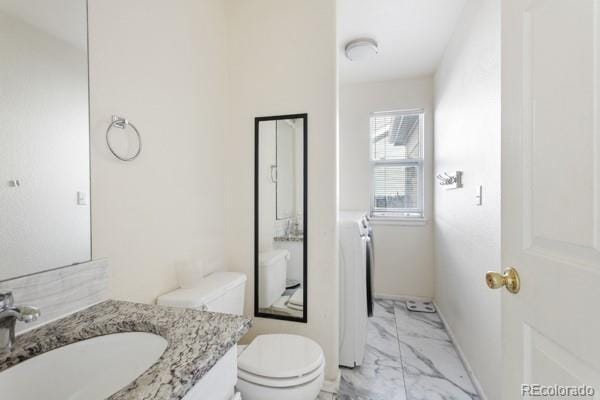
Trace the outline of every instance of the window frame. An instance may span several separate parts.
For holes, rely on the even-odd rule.
[[[425,219],[424,179],[425,159],[425,110],[421,108],[417,109],[408,109],[385,111],[369,112],[369,126],[368,137],[369,141],[368,154],[370,174],[369,192],[370,200],[370,207],[369,214],[372,219],[385,221],[386,219],[391,221],[398,220],[418,221]],[[417,159],[393,160],[374,160],[374,143],[372,139],[372,126],[371,122],[374,117],[390,115],[396,116],[403,115],[414,115],[419,114],[419,151],[420,157]],[[387,166],[385,165],[406,167],[413,166],[417,166],[417,190],[418,208],[395,209],[387,212],[383,209],[375,207],[375,171],[378,166]]]

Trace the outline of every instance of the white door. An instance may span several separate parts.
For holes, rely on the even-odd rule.
[[[502,262],[505,267],[515,267],[521,276],[521,291],[516,295],[503,289],[502,299],[503,337],[503,400],[522,399],[521,384],[560,385],[589,385],[595,387],[595,395],[590,397],[570,397],[548,396],[539,398],[600,398],[600,0],[502,0]]]

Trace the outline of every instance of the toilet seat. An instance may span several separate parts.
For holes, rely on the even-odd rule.
[[[239,369],[238,370],[238,378],[245,381],[255,384],[275,388],[285,388],[302,385],[310,382],[320,377],[324,371],[324,364],[313,371],[300,377],[286,378],[270,378],[252,374]]]
[[[292,387],[305,384],[318,378],[323,374],[324,366],[324,358],[322,350],[319,345],[310,339],[298,335],[278,334],[257,336],[250,345],[245,348],[238,357],[238,377],[245,381],[264,386],[276,388]]]

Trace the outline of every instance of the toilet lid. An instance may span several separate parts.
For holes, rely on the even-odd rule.
[[[298,377],[313,372],[324,363],[324,359],[322,349],[316,342],[303,336],[283,334],[271,334],[256,337],[241,354],[238,358],[238,368],[248,373],[268,378],[289,378]]]

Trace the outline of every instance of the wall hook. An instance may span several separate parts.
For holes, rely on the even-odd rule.
[[[454,186],[451,188],[461,188],[463,187],[462,180],[462,176],[463,172],[461,171],[456,171],[455,175],[450,175],[446,172],[443,173],[444,175],[439,174],[435,177],[440,181],[439,184],[443,186]]]

